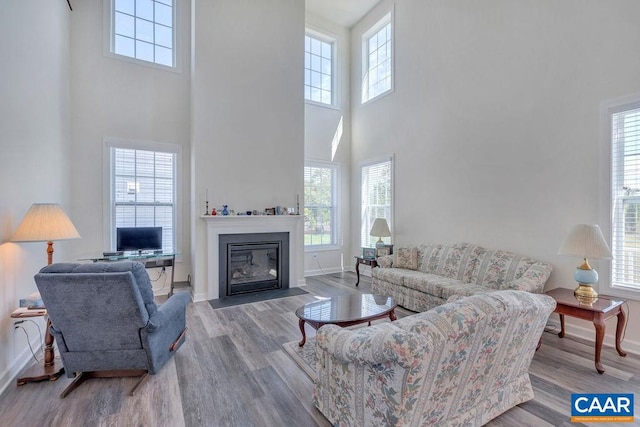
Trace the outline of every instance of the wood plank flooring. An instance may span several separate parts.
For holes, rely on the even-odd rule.
[[[137,381],[133,378],[89,380],[65,399],[60,399],[59,394],[72,380],[63,376],[58,381],[28,384],[22,387],[10,386],[0,397],[0,426],[315,426],[329,426],[328,422],[311,404],[313,384],[304,373],[282,350],[282,343],[301,339],[294,310],[304,303],[314,301],[316,296],[330,296],[370,292],[370,280],[363,276],[358,288],[354,287],[355,273],[339,273],[306,278],[308,294],[215,310],[206,302],[190,304],[187,311],[188,332],[186,343],[158,374],[152,377],[133,398],[127,394]],[[606,370],[604,375],[597,374],[593,365],[593,343],[557,337],[554,331],[543,333],[543,345],[534,358],[530,371],[536,398],[513,409],[487,424],[491,426],[579,426],[570,422],[570,393],[633,393],[637,395],[635,413],[640,421],[640,357],[631,354],[625,358],[619,357],[613,348],[604,347],[602,357]],[[399,308],[398,318],[412,313]],[[307,326],[308,337],[316,332]]]

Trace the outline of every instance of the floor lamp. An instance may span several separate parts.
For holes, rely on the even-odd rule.
[[[81,238],[75,227],[61,207],[57,204],[36,203],[32,205],[26,214],[12,238],[12,242],[47,242],[47,265],[53,264],[53,240],[62,240]],[[50,332],[51,322],[47,315],[44,348],[44,364],[34,366],[27,370],[22,377],[18,378],[18,385],[45,380],[55,380],[64,373],[64,368],[55,366],[55,355],[53,345],[54,339]]]

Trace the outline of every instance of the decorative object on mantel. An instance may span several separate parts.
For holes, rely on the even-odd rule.
[[[213,216],[217,215],[217,212],[215,207],[214,207],[211,212],[212,217]]]
[[[203,215],[210,215],[209,210],[208,192],[208,187],[205,191],[205,214]]]
[[[276,213],[276,209],[275,207],[273,208],[265,208],[265,211],[267,215],[275,215]]]
[[[376,248],[384,247],[385,245],[381,237],[390,237],[391,235],[389,227],[386,219],[382,218],[375,218],[374,222],[370,231],[370,235],[380,237],[376,243]]]
[[[229,205],[223,205],[222,214],[223,216],[227,216],[229,215],[228,206]]]
[[[300,195],[296,194],[296,215],[300,215],[300,209],[299,196]]]
[[[579,224],[574,226],[558,251],[558,255],[578,256],[583,258],[583,263],[574,271],[574,278],[578,283],[579,286],[573,291],[576,298],[593,302],[597,301],[598,294],[592,287],[598,280],[598,273],[589,264],[587,258],[604,259],[611,259],[612,255],[611,251],[604,238],[598,225]]]

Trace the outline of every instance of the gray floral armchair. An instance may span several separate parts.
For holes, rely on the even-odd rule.
[[[148,375],[157,373],[183,343],[186,330],[185,310],[190,298],[188,293],[176,293],[159,307],[155,302],[149,277],[142,263],[126,261],[122,262],[81,264],[69,263],[59,263],[45,267],[34,277],[51,321],[50,331],[55,338],[67,376],[72,377],[79,375],[60,396],[65,397],[88,377],[142,376],[131,394],[146,380]]]
[[[471,296],[392,322],[354,330],[340,328],[334,325],[325,325],[318,330],[316,351],[318,376],[314,390],[314,404],[334,426],[480,426],[514,406],[533,398],[528,369],[548,318],[556,303],[550,296],[510,290]]]

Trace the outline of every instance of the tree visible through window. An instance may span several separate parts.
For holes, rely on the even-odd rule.
[[[116,54],[171,67],[175,66],[174,55],[174,9],[173,0],[111,0],[111,51]]]
[[[163,250],[172,253],[175,249],[175,222],[176,154],[169,152],[159,152],[111,147],[112,169],[111,192],[112,210],[112,248],[115,248],[115,229],[119,227],[136,227],[161,226],[163,231]]]
[[[390,227],[392,226],[392,165],[391,160],[382,162],[366,165],[361,168],[361,242],[362,247],[374,247],[378,237],[369,235],[373,223],[376,218],[385,218]],[[383,237],[384,244],[390,244],[390,237]]]
[[[304,241],[306,246],[331,245],[336,245],[336,227],[335,188],[337,180],[337,167],[331,163],[326,165],[309,165],[304,167]]]

